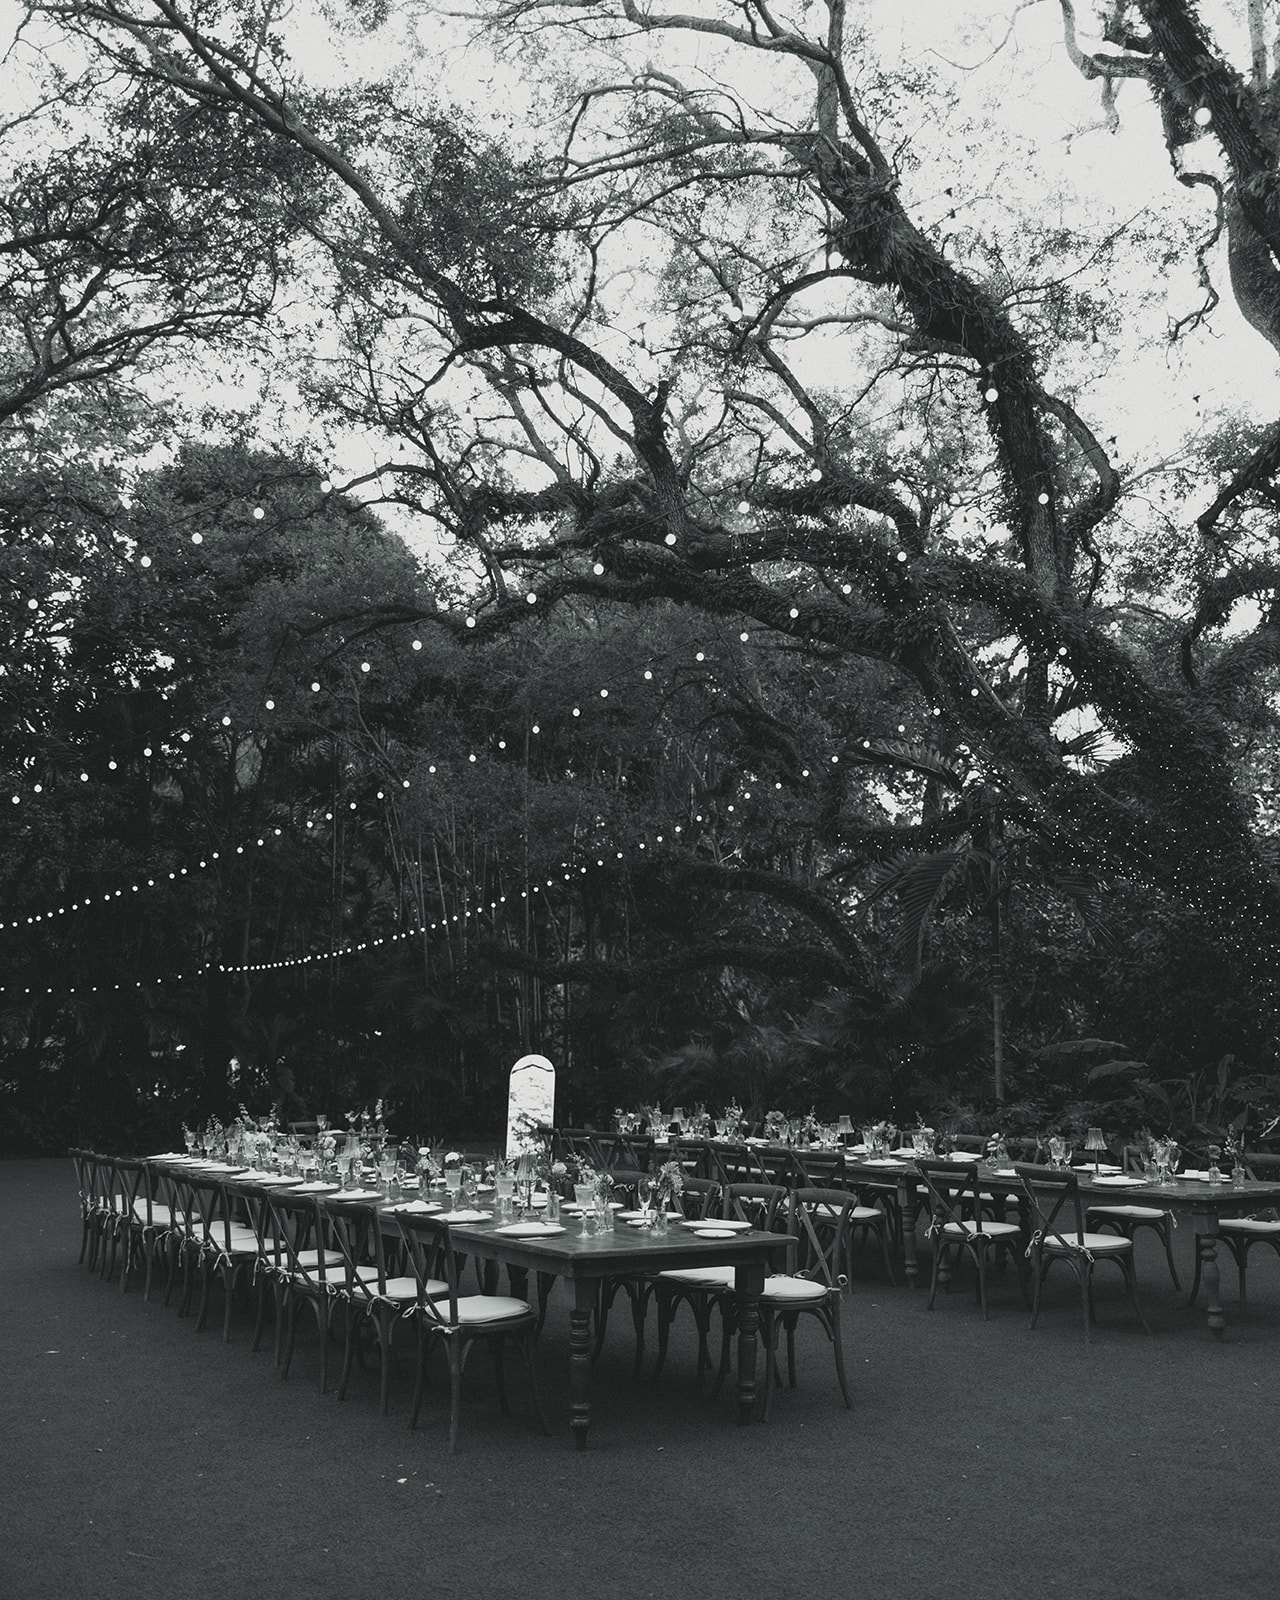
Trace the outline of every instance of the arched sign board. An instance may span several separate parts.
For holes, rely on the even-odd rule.
[[[517,1061],[510,1072],[506,1152],[508,1159],[514,1159],[525,1147],[531,1130],[540,1125],[552,1127],[554,1118],[555,1068],[550,1060],[540,1055],[527,1055]]]

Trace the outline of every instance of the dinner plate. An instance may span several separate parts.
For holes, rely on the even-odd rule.
[[[359,1200],[382,1199],[381,1191],[359,1188],[358,1189],[337,1191],[335,1197],[341,1200]],[[291,1182],[295,1180],[284,1180]]]
[[[511,1237],[546,1237],[565,1233],[567,1229],[557,1224],[537,1221],[509,1224],[494,1229],[495,1234]]]
[[[396,1214],[408,1213],[421,1215],[439,1213],[443,1208],[440,1204],[420,1200],[416,1200],[395,1206],[390,1209]]]
[[[643,1219],[646,1214],[639,1210],[621,1210],[616,1214],[623,1220],[630,1221]],[[684,1220],[681,1212],[668,1210],[665,1215],[671,1220]]]
[[[296,1192],[303,1193],[332,1193],[338,1191],[338,1185],[325,1182],[306,1182],[298,1185]]]
[[[302,1181],[295,1176],[285,1176],[273,1174],[269,1174],[259,1177],[255,1176],[250,1180],[262,1187],[297,1187]],[[246,1173],[241,1176],[247,1179],[251,1176]]]
[[[1142,1186],[1146,1181],[1135,1175],[1128,1175],[1116,1173],[1105,1173],[1093,1177],[1093,1182],[1095,1186],[1124,1188],[1129,1187]]]
[[[735,1237],[735,1230],[728,1227],[695,1227],[692,1231],[699,1237],[713,1239],[723,1239]]]
[[[900,1167],[904,1163],[899,1159],[888,1157],[881,1157],[879,1158],[867,1158],[863,1160],[862,1165],[866,1166],[887,1167]]]
[[[451,1223],[471,1223],[491,1220],[492,1216],[491,1212],[472,1209],[455,1210],[444,1214],[442,1220]]]
[[[716,1219],[691,1220],[686,1222],[686,1226],[696,1231],[706,1227],[713,1227],[719,1231],[732,1233],[737,1232],[748,1231],[753,1225],[746,1220]]]

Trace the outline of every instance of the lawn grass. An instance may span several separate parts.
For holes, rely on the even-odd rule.
[[[855,1409],[843,1409],[826,1340],[808,1324],[800,1332],[800,1388],[776,1394],[769,1424],[739,1428],[731,1393],[709,1402],[693,1391],[694,1347],[687,1317],[679,1325],[660,1381],[632,1379],[629,1319],[617,1313],[594,1382],[595,1421],[588,1453],[574,1452],[567,1425],[567,1297],[556,1292],[539,1349],[553,1438],[537,1432],[519,1364],[510,1364],[512,1417],[500,1415],[483,1350],[468,1369],[459,1453],[447,1454],[447,1397],[436,1388],[416,1433],[405,1427],[412,1372],[412,1339],[399,1352],[389,1418],[378,1416],[376,1368],[357,1374],[346,1402],[318,1394],[315,1328],[304,1317],[290,1380],[279,1380],[269,1350],[251,1353],[251,1308],[238,1306],[230,1345],[221,1343],[219,1313],[205,1332],[135,1289],[124,1296],[76,1263],[80,1230],[71,1162],[0,1162],[0,1349],[5,1377],[0,1485],[0,1594],[10,1600],[271,1596],[273,1600],[392,1600],[433,1595],[606,1600],[872,1595],[879,1600],[1004,1600],[1019,1595],[1177,1599],[1205,1587],[1260,1600],[1276,1591],[1274,1477],[1280,1454],[1276,1368],[1280,1347],[1280,1261],[1255,1251],[1247,1319],[1232,1318],[1220,1345],[1171,1288],[1157,1241],[1138,1241],[1141,1290],[1153,1337],[1139,1331],[1115,1273],[1101,1272],[1096,1341],[1086,1349],[1070,1276],[1051,1279],[1039,1329],[1030,1332],[1013,1275],[995,1285],[988,1324],[961,1287],[928,1314],[923,1293],[888,1287],[872,1258],[845,1304],[844,1327]],[[1190,1277],[1191,1232],[1183,1228],[1177,1249]]]

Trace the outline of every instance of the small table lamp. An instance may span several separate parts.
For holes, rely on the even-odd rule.
[[[1095,1164],[1095,1175],[1098,1171],[1099,1167],[1100,1154],[1108,1149],[1101,1128],[1097,1127],[1089,1127],[1086,1134],[1085,1145],[1086,1151],[1092,1152]]]

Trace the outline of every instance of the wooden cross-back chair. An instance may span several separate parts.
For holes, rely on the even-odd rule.
[[[1080,1285],[1086,1343],[1091,1340],[1091,1325],[1095,1318],[1092,1282],[1094,1266],[1103,1260],[1115,1263],[1121,1271],[1132,1304],[1144,1333],[1150,1333],[1138,1300],[1133,1240],[1122,1235],[1087,1230],[1077,1173],[1047,1167],[1015,1163],[1015,1169],[1028,1203],[1032,1231],[1029,1249],[1033,1279],[1032,1329],[1037,1325],[1044,1277],[1055,1261],[1066,1261]]]

